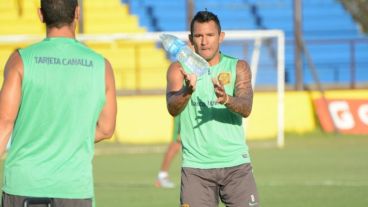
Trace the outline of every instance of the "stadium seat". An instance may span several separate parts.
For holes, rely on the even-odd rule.
[[[102,44],[87,42],[86,44],[95,49],[111,61],[116,78],[116,84],[118,89],[127,89],[131,90],[138,89],[147,89],[164,88],[166,81],[157,81],[157,77],[161,77],[165,78],[166,70],[169,64],[163,51],[156,48],[155,42],[140,42],[118,41],[111,44]],[[85,32],[91,34],[131,33],[144,33],[146,29],[139,26],[138,17],[129,13],[129,7],[118,0],[106,0],[102,1],[96,0],[86,0],[84,4],[85,6]]]
[[[101,42],[93,41],[89,40],[84,43],[89,46],[110,60],[113,67],[116,80],[116,84],[118,89],[143,89],[161,89],[165,87],[165,81],[166,73],[169,63],[163,51],[157,48],[155,42],[131,42],[127,41]],[[84,34],[91,34],[133,33],[142,33],[147,32],[145,28],[139,26],[138,17],[129,13],[129,8],[127,4],[122,4],[120,0],[84,0],[83,4]],[[0,27],[1,25],[0,35],[33,34],[43,36],[45,31],[44,27],[38,19],[36,9],[39,6],[36,0],[32,1],[26,0],[23,6],[23,14],[19,17],[16,5],[13,1],[3,1],[0,5]],[[32,43],[30,42],[0,44],[0,61],[2,69],[9,55],[14,49],[24,47]]]
[[[15,1],[2,1],[0,5],[0,25],[1,29],[0,31],[0,35],[11,34],[25,34],[23,33],[32,34],[42,34],[45,30],[44,26],[41,23],[37,15],[38,4],[33,1],[27,0],[29,1],[23,1],[23,10],[22,14],[18,14],[18,8],[14,2]]]
[[[345,81],[346,71],[352,63],[352,47],[349,41],[366,36],[359,31],[359,27],[339,1],[333,0],[309,0],[303,1],[303,35],[309,51],[323,81]],[[84,32],[88,34],[133,33],[143,33],[147,31],[187,31],[186,0],[169,1],[165,0],[144,0],[136,1],[114,0],[84,0],[83,5],[84,9]],[[280,29],[284,31],[287,39],[286,52],[286,67],[289,83],[294,85],[294,44],[293,5],[292,1],[268,0],[220,0],[216,1],[210,0],[194,0],[195,11],[207,9],[216,13],[220,18],[223,30],[274,29]],[[137,80],[141,80],[141,85],[145,87],[154,87],[165,88],[165,82],[161,77],[165,77],[166,70],[169,64],[164,52],[152,42],[133,43],[125,41],[112,43],[85,42],[85,43],[105,56],[112,62],[117,77],[117,85],[121,88],[131,89],[136,87]],[[35,11],[38,0],[26,0],[24,4],[23,15],[19,16],[17,8],[13,1],[3,1],[0,5],[0,24],[1,28],[0,35],[25,34],[36,34],[43,35],[45,29],[39,21]],[[354,51],[357,79],[368,81],[368,77],[366,68],[368,64],[368,41],[355,41]],[[221,51],[237,57],[242,57],[249,61],[250,54],[244,54],[244,47],[240,45],[223,45]],[[274,63],[273,58],[266,49],[262,53],[260,65],[266,66]],[[0,44],[0,50],[11,51],[18,47],[22,47],[27,44],[14,44],[7,45]],[[314,40],[330,40],[332,39],[337,41],[334,46],[322,41],[318,44],[310,43]],[[259,83],[266,83],[270,80],[263,75],[260,79]],[[0,63],[4,64],[6,57],[0,55]],[[305,82],[312,80],[306,76]],[[304,60],[304,67],[308,66]],[[135,73],[139,71],[139,78]]]
[[[302,1],[302,28],[303,36],[307,43],[311,40],[319,39],[320,40],[341,39],[342,43],[333,43],[336,45],[330,45],[330,43],[322,43],[306,45],[316,66],[322,82],[330,83],[334,81],[337,83],[348,81],[346,69],[351,63],[351,53],[350,46],[346,39],[360,38],[364,36],[360,31],[356,23],[345,9],[340,2],[333,0],[310,0],[306,1]],[[280,29],[284,31],[288,40],[288,45],[286,45],[286,67],[289,83],[294,85],[294,51],[293,46],[294,42],[293,1],[267,0],[235,0],[231,1],[221,0],[216,1],[210,0],[194,0],[195,12],[206,8],[219,16],[223,30],[272,29]],[[144,21],[145,27],[151,31],[186,31],[186,0],[174,1],[178,4],[170,3],[164,4],[164,0],[144,0],[142,1],[134,1],[130,4],[132,13],[140,15],[140,24]],[[226,53],[239,57],[245,57],[248,61],[249,55],[244,55],[244,48],[240,46],[223,45],[221,49]],[[356,46],[356,61],[366,63],[368,59],[364,54],[368,54],[366,49],[361,50]],[[273,64],[274,60],[268,55],[269,51],[263,51],[260,65],[266,65]],[[270,80],[265,75],[256,80],[261,83],[266,83]],[[305,83],[311,83],[312,78],[307,75],[305,79]],[[368,43],[360,43],[357,45],[365,45],[366,48]],[[304,59],[306,69],[308,67]]]
[[[322,83],[346,83],[350,80],[350,76],[348,72],[349,65],[351,64],[351,51],[348,39],[360,38],[362,36],[356,23],[344,8],[340,2],[333,0],[320,1],[318,0],[302,1],[302,30],[303,36],[307,44],[306,46],[318,71],[319,77]],[[250,0],[248,2],[257,6],[260,15],[266,28],[282,29],[289,40],[293,40],[294,31],[293,12],[293,5],[291,1],[279,1],[275,0],[271,1],[262,0],[258,1]],[[286,68],[288,76],[288,80],[290,84],[294,84],[294,51],[293,47],[294,41],[288,41],[289,43],[286,47]],[[308,66],[304,58],[305,75],[304,78],[305,83],[313,83],[313,79],[309,73]],[[357,61],[365,59],[360,57],[361,54],[358,50],[355,52]],[[309,40],[317,40],[322,40],[318,43],[309,44]],[[336,39],[337,42],[331,43],[330,39]],[[367,46],[367,42],[362,44]]]

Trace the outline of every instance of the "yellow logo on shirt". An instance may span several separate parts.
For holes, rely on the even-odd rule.
[[[218,76],[218,80],[221,85],[225,85],[230,83],[231,75],[229,72],[221,72]]]

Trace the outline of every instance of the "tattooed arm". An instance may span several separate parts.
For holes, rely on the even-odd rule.
[[[248,63],[242,60],[239,60],[236,67],[235,95],[231,96],[225,93],[224,87],[220,84],[216,82],[214,84],[216,96],[218,97],[217,102],[225,105],[229,109],[234,112],[238,113],[246,118],[250,115],[252,107],[253,97],[253,92],[251,82],[251,73]]]
[[[181,65],[177,61],[176,63],[171,64],[168,70],[167,75],[167,83],[166,96],[167,106],[169,113],[173,116],[180,114],[187,104],[191,96],[195,89],[196,85],[196,76],[192,74],[186,74]],[[183,86],[183,82],[186,84]]]

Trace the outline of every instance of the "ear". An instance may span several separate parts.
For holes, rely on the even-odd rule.
[[[75,16],[74,17],[76,22],[78,22],[80,17],[80,9],[79,5],[78,5],[75,10]]]
[[[42,13],[41,8],[38,8],[37,13],[38,11],[38,16],[41,22],[44,23],[45,23],[44,20],[43,14]]]
[[[219,42],[222,43],[224,39],[225,35],[225,32],[221,32],[220,35],[220,37]]]
[[[193,43],[193,38],[192,34],[189,34],[188,37],[189,41],[191,45],[195,45]]]

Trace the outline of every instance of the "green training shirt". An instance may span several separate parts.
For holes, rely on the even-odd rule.
[[[12,136],[10,148],[5,162],[3,191],[9,194],[16,195],[37,197],[72,198],[76,199],[93,197],[93,185],[92,164],[96,123],[105,101],[105,63],[104,58],[76,40],[68,38],[47,38],[42,41],[19,51],[24,67],[24,73],[22,83],[22,99]]]
[[[183,153],[182,166],[194,168],[205,169],[231,167],[250,162],[248,148],[246,144],[241,115],[230,111],[226,106],[216,103],[217,98],[215,94],[213,85],[212,78],[216,78],[220,75],[225,82],[228,82],[224,85],[227,94],[233,96],[235,91],[236,67],[238,60],[232,57],[221,54],[220,63],[210,68],[209,73],[202,76],[197,79],[196,89],[192,95],[187,105],[180,115],[180,124],[181,128],[180,132],[183,148]],[[191,71],[185,66],[184,67],[187,72]]]

